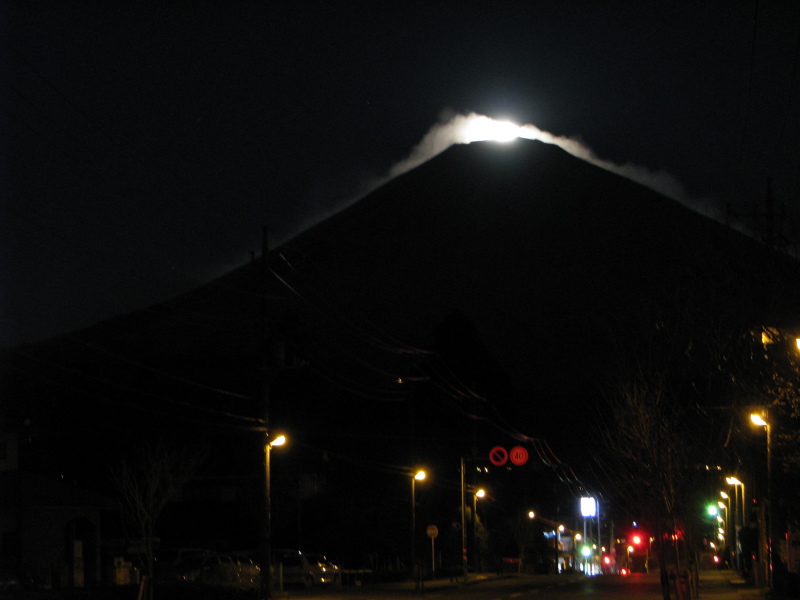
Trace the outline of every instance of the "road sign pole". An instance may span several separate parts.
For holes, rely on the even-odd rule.
[[[431,546],[432,568],[432,574],[431,578],[433,579],[435,575],[435,548],[434,541],[437,536],[438,538],[438,527],[435,525],[429,525],[426,530],[427,535],[431,540]]]
[[[434,579],[435,577],[435,538],[431,537],[431,545],[432,567],[432,577],[430,578]]]

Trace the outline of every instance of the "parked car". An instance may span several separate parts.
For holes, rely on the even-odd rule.
[[[200,548],[176,548],[174,549],[165,549],[157,552],[155,558],[155,571],[156,579],[166,581],[185,581],[185,577],[192,567],[203,560],[208,556],[212,554],[211,550]]]
[[[321,584],[331,584],[340,582],[340,569],[323,555],[316,553],[306,554],[300,551],[290,550],[278,550],[273,552],[273,579],[277,584],[310,586]]]
[[[16,561],[4,558],[0,558],[0,592],[33,589],[33,579],[27,574],[17,567]],[[1,593],[0,598],[5,597]]]
[[[211,553],[204,556],[199,555],[187,558],[180,563],[177,570],[179,581],[218,585],[240,584],[240,564],[229,555],[220,553]]]
[[[20,580],[13,571],[9,569],[0,570],[0,591],[9,591],[18,590],[22,588]]]
[[[230,557],[236,567],[237,573],[237,580],[240,585],[244,587],[256,587],[260,585],[260,565],[245,553],[235,553]]]
[[[341,575],[341,569],[326,557],[325,555],[317,553],[304,553],[304,555],[313,569],[317,569],[320,574],[319,579],[321,583],[339,583]]]
[[[242,583],[242,579],[253,577],[249,573],[243,576],[243,572],[248,570],[248,565],[242,561],[229,555],[202,549],[181,549],[165,552],[160,554],[157,561],[157,574],[160,579],[168,581],[225,585]],[[252,562],[249,566],[252,570]]]

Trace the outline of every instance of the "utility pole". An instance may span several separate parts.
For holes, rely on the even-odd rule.
[[[262,555],[260,568],[261,574],[261,592],[263,600],[269,600],[271,596],[271,480],[269,452],[270,435],[269,418],[270,386],[274,368],[268,335],[266,297],[267,299],[268,263],[268,229],[264,225],[262,233],[262,248],[260,316],[260,348],[262,375],[262,393],[264,430],[259,451],[264,454],[264,499]]]
[[[462,561],[464,582],[466,583],[468,574],[467,551],[467,536],[466,527],[465,508],[466,510],[465,501],[466,486],[465,483],[465,461],[463,455],[461,458],[460,472],[461,478],[461,516],[462,550]]]
[[[599,558],[599,562],[602,566],[603,558],[603,540],[600,536],[600,500],[598,497],[597,502],[597,555]]]
[[[786,216],[785,205],[781,205],[780,212],[776,214],[774,197],[772,189],[772,179],[768,178],[763,212],[756,203],[751,212],[739,212],[733,211],[730,202],[727,206],[727,220],[729,224],[732,218],[741,218],[749,220],[752,236],[765,244],[768,248],[778,250],[786,250],[790,244],[794,245],[794,240],[790,240],[782,231]]]

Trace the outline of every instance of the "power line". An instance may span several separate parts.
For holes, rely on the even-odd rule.
[[[133,393],[138,396],[147,397],[180,407],[213,415],[220,416],[257,424],[263,428],[265,422],[259,418],[245,416],[218,409],[215,409],[168,397],[162,396],[107,380],[103,378],[90,376],[83,372],[59,363],[42,358],[20,349],[14,349],[13,352],[30,360],[44,364],[74,375],[114,388]],[[96,398],[109,402],[120,403],[143,410],[148,409],[132,403],[123,402],[111,397],[99,397],[93,393]],[[69,386],[72,390],[84,391],[73,386]]]
[[[358,327],[349,319],[338,313],[333,316],[329,301],[313,302],[271,268],[271,273],[291,292],[314,309],[320,315],[334,321],[346,331],[353,332],[355,336],[373,345],[378,349],[393,352],[411,351],[415,354],[422,353],[429,358],[419,364],[419,368],[436,387],[447,397],[457,401],[448,403],[450,407],[470,419],[483,421],[513,438],[531,444],[542,463],[556,471],[562,482],[579,485],[579,480],[570,466],[562,462],[554,453],[547,442],[526,435],[514,430],[506,423],[501,424],[487,415],[480,415],[464,408],[461,403],[465,400],[478,401],[492,408],[498,418],[497,409],[488,400],[464,384],[441,357],[437,353],[427,350],[423,351],[417,348],[401,348],[395,345],[387,344],[368,334]],[[295,273],[299,273],[281,253],[282,260]],[[434,363],[433,358],[438,359],[441,366],[437,367]],[[332,297],[332,293],[328,293],[327,298]]]
[[[333,319],[337,320],[344,324],[347,329],[357,332],[366,339],[375,342],[377,347],[383,347],[388,350],[399,354],[426,355],[431,353],[430,351],[416,347],[410,346],[396,340],[370,323],[363,315],[359,315],[362,321],[367,322],[371,328],[378,332],[379,337],[389,339],[388,343],[383,341],[364,330],[338,311],[335,311],[329,302],[325,302],[326,307],[325,311],[329,316],[334,313]],[[286,280],[277,275],[274,270],[270,269],[279,281],[304,301],[320,310],[317,306],[320,301],[312,301],[308,299],[304,295],[288,284]],[[301,275],[288,260],[282,252],[278,255],[286,266],[294,273]],[[333,296],[333,291],[328,287],[328,297]]]
[[[253,396],[245,395],[215,387],[190,379],[173,374],[150,366],[145,364],[140,361],[129,358],[113,352],[96,344],[89,342],[74,335],[67,335],[69,340],[93,349],[118,360],[162,376],[191,386],[218,394],[235,398],[253,401],[258,400]]]

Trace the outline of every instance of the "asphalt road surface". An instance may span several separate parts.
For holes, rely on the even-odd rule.
[[[611,576],[590,578],[579,576],[517,576],[479,580],[472,579],[466,586],[460,582],[451,583],[447,580],[425,582],[419,591],[411,583],[390,585],[365,585],[361,587],[296,589],[288,589],[282,596],[280,592],[273,593],[276,598],[282,597],[310,599],[363,600],[374,599],[389,600],[414,597],[427,600],[432,600],[441,598],[479,600],[521,600],[530,599],[543,600],[584,597],[602,600],[629,596],[647,600],[651,597],[655,600],[662,600],[657,578],[649,575],[637,575],[630,577]]]
[[[639,600],[663,600],[658,573],[618,576],[583,577],[579,575],[490,577],[483,580],[474,580],[467,584],[445,580],[426,582],[422,590],[416,590],[411,583],[388,585],[365,585],[360,587],[291,589],[284,593],[275,592],[275,598],[288,598],[348,600],[396,600],[414,598],[429,600],[441,599],[490,600],[560,600],[584,598],[594,600],[616,600],[622,598],[635,598]],[[764,598],[763,591],[742,588],[731,584],[730,579],[736,575],[726,571],[709,571],[700,573],[700,598],[712,600],[746,600]],[[676,596],[674,588],[670,597],[675,600]]]

